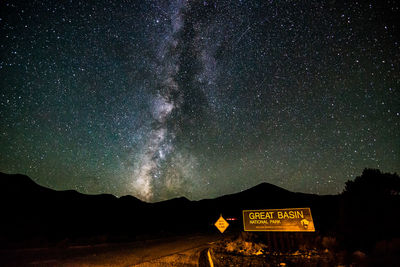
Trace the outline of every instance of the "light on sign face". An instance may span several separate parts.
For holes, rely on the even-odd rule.
[[[257,210],[243,210],[243,222],[245,231],[265,231],[288,232],[314,232],[315,230],[314,223],[311,214],[310,208],[293,208],[289,209],[279,209]]]
[[[222,216],[222,214],[219,219],[216,221],[215,225],[222,234],[225,230],[226,230],[229,225],[229,224]]]

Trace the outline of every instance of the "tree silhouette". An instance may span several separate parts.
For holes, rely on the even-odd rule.
[[[394,174],[388,173],[383,173],[378,169],[373,169],[365,168],[361,176],[356,177],[354,181],[350,180],[346,182],[345,187],[343,194],[349,195],[366,196],[378,196],[399,195],[400,189],[400,177],[395,172]]]
[[[398,226],[398,217],[397,212],[400,206],[400,178],[397,174],[383,173],[377,169],[370,169],[366,168],[363,172],[361,176],[356,177],[354,181],[347,181],[342,196],[340,208],[340,218],[338,222],[341,226],[341,237],[343,242],[346,243],[347,248],[356,249],[372,249],[378,241],[400,236],[400,229]]]

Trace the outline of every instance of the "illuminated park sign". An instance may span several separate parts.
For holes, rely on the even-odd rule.
[[[288,209],[278,209],[256,210],[243,210],[243,217],[244,231],[264,231],[287,232],[315,232],[314,222],[313,221],[310,208],[292,208]]]

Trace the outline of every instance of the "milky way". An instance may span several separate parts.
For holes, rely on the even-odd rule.
[[[179,36],[184,23],[183,14],[185,6],[185,2],[179,1],[173,4],[165,10],[158,6],[169,19],[170,23],[170,29],[167,28],[167,32],[161,41],[158,56],[158,62],[155,63],[159,65],[156,79],[159,79],[157,94],[152,101],[151,106],[151,112],[155,122],[154,127],[148,135],[148,140],[145,144],[142,154],[136,164],[137,165],[133,175],[135,192],[139,196],[147,200],[151,199],[153,195],[154,180],[161,179],[160,177],[165,174],[160,170],[162,162],[173,152],[174,132],[169,132],[167,125],[167,121],[169,121],[171,114],[175,109],[179,109],[182,101],[182,96],[181,89],[175,78],[180,71],[179,60],[179,53],[176,51],[179,44]]]
[[[243,190],[262,182],[267,182],[295,191],[323,194],[334,194],[342,191],[346,181],[360,174],[364,168],[379,168],[385,172],[399,172],[400,160],[399,26],[395,21],[399,15],[399,6],[393,1],[366,2],[318,1],[197,1],[172,0],[168,1],[98,1],[94,4],[73,0],[66,3],[43,1],[1,1],[0,6],[0,138],[0,172],[27,174],[40,184],[57,189],[73,189],[89,194],[108,193],[119,195],[131,194],[147,201],[156,201],[182,196],[192,199],[208,198]]]

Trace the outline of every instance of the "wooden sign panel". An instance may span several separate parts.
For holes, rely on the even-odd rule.
[[[291,208],[287,209],[277,209],[255,210],[243,210],[243,219],[244,231],[264,231],[287,232],[315,232],[314,222],[313,221],[310,208]]]

